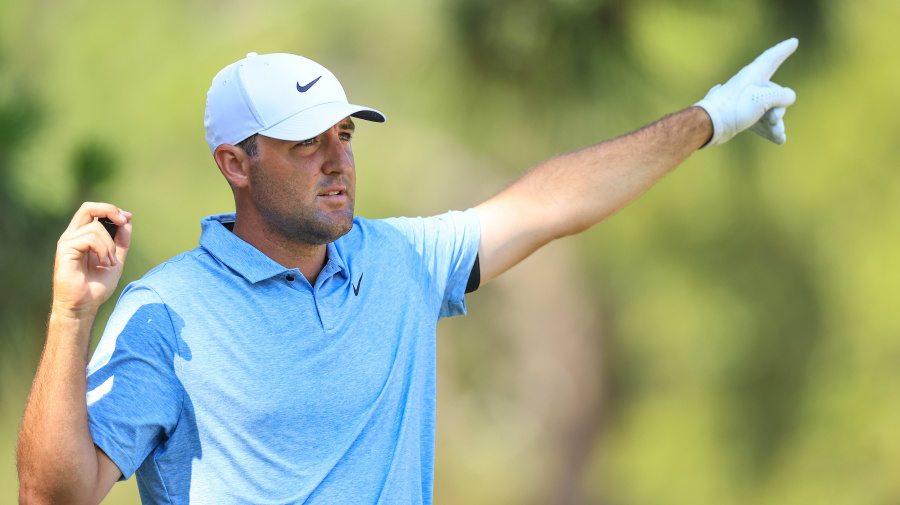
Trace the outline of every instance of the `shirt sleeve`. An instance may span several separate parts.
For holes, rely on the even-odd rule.
[[[385,221],[405,235],[429,275],[424,276],[430,284],[427,289],[437,293],[441,299],[439,318],[464,315],[466,311],[464,296],[467,283],[477,255],[480,239],[480,223],[477,212],[473,208],[466,211],[451,211],[440,215],[423,218],[392,218]]]
[[[89,427],[95,444],[103,450],[121,470],[123,479],[129,478],[156,447],[170,436],[178,420],[184,395],[182,386],[174,371],[180,330],[183,324],[173,320],[173,314],[152,289],[129,285],[122,294],[88,366],[87,373],[87,402]]]

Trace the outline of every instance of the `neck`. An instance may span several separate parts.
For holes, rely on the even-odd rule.
[[[244,215],[237,213],[233,230],[234,234],[257,249],[270,258],[286,268],[297,268],[313,286],[318,275],[325,265],[327,249],[327,245],[311,245],[290,240],[274,230],[256,214]],[[256,215],[257,219],[251,217]]]

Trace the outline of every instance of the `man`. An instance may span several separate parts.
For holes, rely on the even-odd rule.
[[[768,80],[798,45],[793,38],[768,50],[725,84],[715,87],[698,104],[630,134],[542,163],[495,197],[472,209],[429,218],[373,220],[354,218],[355,168],[351,143],[356,119],[381,122],[386,118],[377,110],[349,104],[337,79],[327,69],[298,55],[249,55],[218,73],[208,93],[205,124],[209,148],[235,196],[236,213],[204,218],[200,246],[161,265],[124,290],[89,366],[86,353],[96,310],[112,293],[122,272],[132,233],[131,214],[109,204],[84,203],[59,241],[54,274],[54,293],[46,346],[24,416],[17,455],[22,503],[99,503],[117,480],[136,474],[143,502],[155,503],[431,503],[434,439],[435,324],[439,318],[465,313],[464,294],[499,275],[551,240],[586,230],[621,209],[703,145],[718,145],[748,127],[777,144],[785,142],[783,114],[796,95]],[[114,239],[97,220],[106,217],[119,227]]]

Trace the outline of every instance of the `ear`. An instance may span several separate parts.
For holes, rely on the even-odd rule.
[[[244,150],[236,146],[228,144],[222,144],[215,149],[214,158],[220,170],[223,175],[233,187],[242,188],[247,186],[249,178],[250,162],[249,158]]]

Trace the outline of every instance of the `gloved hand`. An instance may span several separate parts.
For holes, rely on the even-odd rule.
[[[712,120],[714,132],[712,138],[704,147],[723,143],[741,131],[748,129],[777,144],[783,144],[786,140],[783,118],[787,107],[795,102],[796,96],[794,90],[774,84],[769,80],[782,63],[796,50],[799,41],[795,38],[791,38],[776,45],[766,51],[725,83],[713,87],[703,99],[695,104],[706,110]]]

